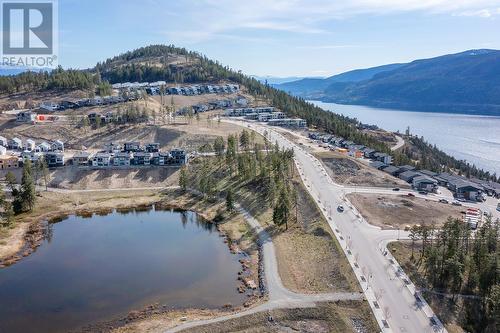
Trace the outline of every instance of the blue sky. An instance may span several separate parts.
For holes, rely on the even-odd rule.
[[[396,62],[403,62],[476,48],[500,49],[500,0],[293,0],[289,1],[273,0],[195,0],[191,1],[131,0],[59,0],[59,62],[63,67],[84,68],[92,66],[97,62],[131,49],[155,43],[173,44],[197,51],[247,74],[282,76],[325,76],[349,70]]]

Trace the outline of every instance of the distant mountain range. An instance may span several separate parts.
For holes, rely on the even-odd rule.
[[[392,64],[365,69],[350,71],[323,79],[303,79],[276,85],[277,88],[304,98],[344,104],[356,104],[380,107],[420,111],[478,114],[500,116],[500,51],[494,50],[480,49],[428,59],[424,59],[402,64]]]
[[[52,69],[46,68],[40,68],[16,67],[12,67],[0,66],[0,76],[11,76],[19,74],[28,71],[36,71],[34,72],[43,71],[49,71]]]
[[[285,77],[265,76],[251,75],[252,78],[254,78],[262,83],[266,82],[270,85],[274,85],[273,86],[299,80],[306,79],[305,77],[294,76],[290,77]],[[325,77],[311,77],[314,79],[322,79]]]

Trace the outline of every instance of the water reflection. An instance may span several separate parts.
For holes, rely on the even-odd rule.
[[[87,324],[124,316],[131,310],[139,309],[156,302],[171,307],[218,307],[228,303],[235,305],[244,302],[244,296],[237,293],[238,256],[232,255],[217,233],[212,233],[214,226],[205,222],[203,218],[191,212],[139,208],[132,210],[119,210],[104,216],[85,214],[81,216],[70,216],[62,222],[47,224],[46,237],[42,245],[32,255],[9,267],[0,269],[0,332],[64,332]]]

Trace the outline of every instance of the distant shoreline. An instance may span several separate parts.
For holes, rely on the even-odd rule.
[[[451,115],[455,114],[460,115],[483,116],[499,118],[500,116],[500,105],[495,107],[496,110],[489,111],[487,110],[480,111],[482,110],[473,111],[467,110],[462,109],[459,107],[450,111],[451,106],[422,106],[422,108],[416,107],[407,106],[402,104],[391,104],[383,105],[379,103],[363,103],[362,101],[356,102],[350,102],[334,100],[326,98],[324,99],[312,99],[304,98],[308,101],[311,101],[327,103],[331,103],[343,105],[360,106],[368,107],[390,111],[420,112],[427,113],[434,113]]]

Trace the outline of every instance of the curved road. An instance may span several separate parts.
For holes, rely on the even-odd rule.
[[[241,317],[255,313],[280,308],[289,308],[314,307],[316,302],[320,302],[344,300],[358,300],[363,299],[363,295],[359,293],[352,293],[344,292],[320,294],[309,295],[295,293],[290,291],[283,286],[281,279],[279,275],[277,261],[274,247],[271,237],[255,218],[237,204],[237,208],[245,218],[247,222],[258,236],[259,241],[262,247],[265,281],[269,296],[269,300],[263,304],[247,310],[229,315],[206,320],[201,320],[188,322],[170,329],[165,332],[178,332],[190,328]]]
[[[418,302],[414,295],[414,286],[387,252],[385,246],[387,242],[408,236],[407,232],[395,230],[382,230],[367,223],[351,204],[347,201],[343,192],[344,187],[334,183],[327,173],[322,164],[313,156],[275,131],[273,127],[265,126],[260,124],[244,122],[250,128],[262,134],[266,131],[271,142],[277,142],[282,148],[293,148],[296,165],[309,192],[321,208],[331,228],[342,246],[353,269],[363,289],[382,331],[387,332],[446,332],[444,328],[425,301]],[[340,213],[335,209],[340,205],[347,206],[345,212]],[[431,325],[431,317],[435,319],[438,325]],[[242,125],[241,121],[225,120]]]
[[[397,139],[397,143],[389,149],[392,151],[394,151],[400,148],[404,145],[405,141],[404,140],[401,136],[397,135],[395,135],[396,139]]]

